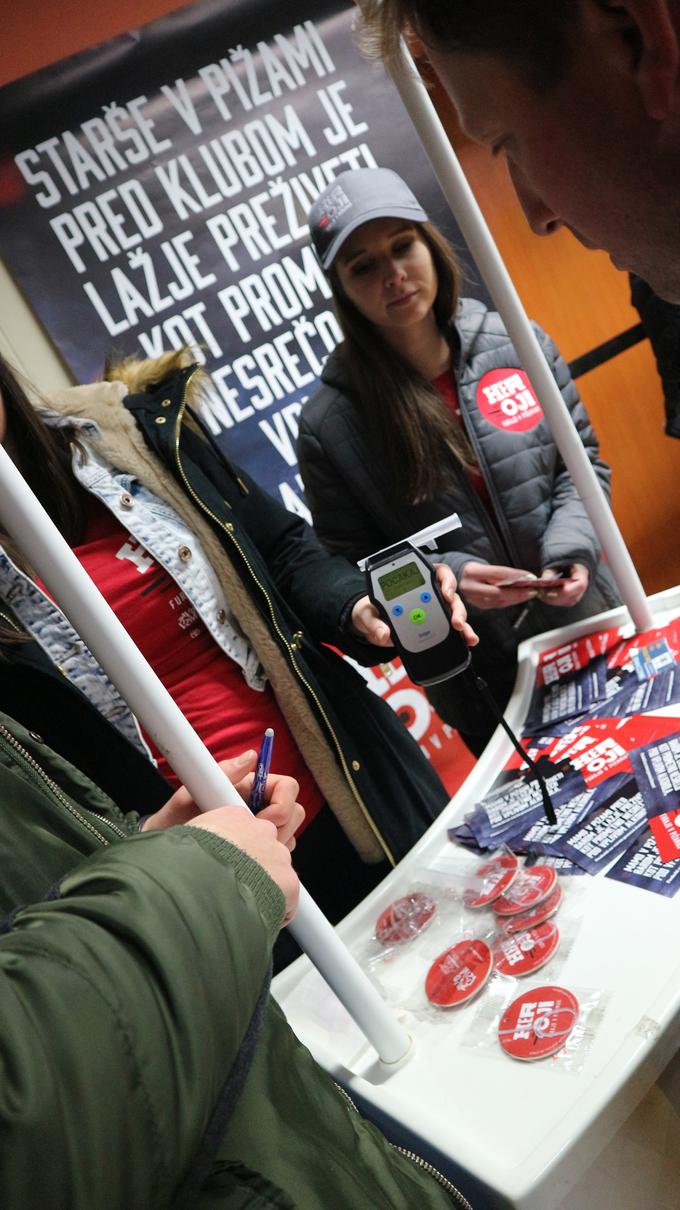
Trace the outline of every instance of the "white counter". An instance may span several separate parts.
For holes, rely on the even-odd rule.
[[[579,1073],[550,1062],[519,1064],[496,1049],[472,1049],[462,1041],[479,1006],[475,1002],[448,1015],[446,1025],[403,1017],[414,1037],[412,1056],[394,1071],[381,1065],[331,991],[303,957],[274,980],[273,990],[295,1031],[323,1066],[367,1103],[401,1123],[487,1186],[489,1204],[526,1210],[554,1210],[636,1106],[678,1048],[680,1036],[680,893],[673,900],[608,879],[583,877],[563,881],[578,883],[580,922],[573,947],[552,976],[553,965],[545,967],[545,980],[570,988],[599,990],[607,996],[604,1017]],[[445,833],[488,791],[512,751],[509,740],[498,730],[481,759],[440,818],[397,869],[339,926],[339,932],[352,948],[372,934],[377,910],[392,886],[402,892],[405,874],[450,858],[453,848]],[[517,683],[506,717],[519,732],[531,697],[539,652],[594,630],[622,623],[624,611],[613,611],[588,622],[541,636],[522,645]],[[680,613],[680,588],[652,597],[657,625]],[[480,859],[455,850],[455,861],[474,869]]]

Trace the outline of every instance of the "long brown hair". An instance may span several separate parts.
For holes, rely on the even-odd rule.
[[[55,428],[48,427],[30,400],[18,374],[0,353],[0,400],[4,409],[6,425],[4,445],[25,479],[67,541],[73,544],[82,536],[85,518],[84,505],[80,489],[72,473],[70,449],[75,433],[70,426]],[[33,574],[20,550],[0,526],[0,543],[16,564],[29,574]],[[27,636],[0,617],[0,642],[14,642]]]
[[[377,328],[367,320],[346,296],[334,266],[329,272],[336,312],[344,337],[338,353],[351,384],[351,393],[369,444],[381,447],[381,459],[386,467],[393,489],[412,504],[432,499],[445,487],[451,476],[451,457],[468,466],[473,459],[465,434],[440,395],[431,384],[388,345]],[[434,225],[428,222],[415,224],[415,228],[428,247],[432,257],[438,284],[433,311],[438,328],[454,352],[455,333],[451,321],[458,302],[461,274],[454,252],[448,242]]]

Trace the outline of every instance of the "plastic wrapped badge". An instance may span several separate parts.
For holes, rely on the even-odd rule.
[[[512,886],[519,873],[520,865],[518,857],[509,851],[503,851],[478,867],[474,874],[474,884],[464,894],[464,905],[471,909],[484,908],[491,904]]]
[[[434,899],[426,893],[413,891],[390,903],[381,913],[376,922],[375,929],[375,938],[382,946],[389,947],[406,944],[419,935],[430,923],[437,910],[437,906]]]
[[[512,935],[502,935],[493,947],[494,968],[497,973],[512,977],[523,977],[534,973],[546,964],[556,952],[560,939],[559,930],[554,923],[547,921],[529,929]]]
[[[525,868],[511,886],[508,892],[495,899],[492,904],[494,912],[499,916],[513,916],[524,912],[544,902],[557,886],[557,872],[548,866],[536,865],[527,869]]]
[[[550,919],[557,911],[563,901],[563,890],[558,882],[549,896],[536,906],[516,915],[499,920],[507,933],[518,933],[535,927]]]
[[[525,992],[511,1003],[502,1014],[498,1027],[498,1039],[503,1050],[513,1058],[523,1061],[535,1061],[555,1054],[564,1047],[577,1022],[579,1015],[579,1003],[573,993],[562,987],[546,985]]]
[[[437,1007],[448,1008],[462,1004],[473,998],[481,989],[489,978],[493,964],[492,954],[488,945],[480,940],[463,940],[441,953],[430,968],[425,981],[425,990],[428,1000]]]

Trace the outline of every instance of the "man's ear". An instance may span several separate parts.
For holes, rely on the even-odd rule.
[[[680,32],[678,6],[670,0],[600,0],[600,9],[609,13],[619,26],[621,33],[635,51],[634,71],[636,84],[646,113],[653,120],[662,121],[669,117],[677,103],[678,90],[680,86]]]

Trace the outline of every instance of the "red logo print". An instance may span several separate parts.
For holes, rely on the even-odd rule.
[[[480,381],[477,388],[477,402],[480,413],[490,423],[500,429],[509,433],[526,432],[536,427],[543,418],[543,412],[526,373],[520,369],[500,369],[486,373]]]

